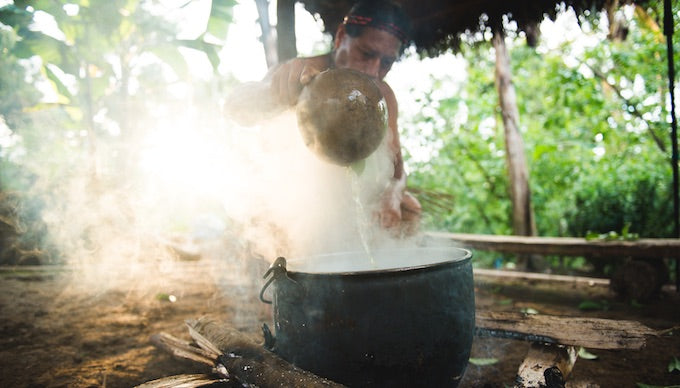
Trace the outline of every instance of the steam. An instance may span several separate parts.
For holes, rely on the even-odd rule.
[[[366,161],[363,170],[355,176],[353,170],[324,162],[306,148],[298,130],[293,112],[285,112],[267,123],[263,123],[248,142],[251,147],[233,147],[238,153],[233,156],[242,162],[235,164],[244,176],[254,178],[232,181],[225,203],[225,212],[240,223],[252,225],[245,231],[245,238],[255,244],[262,255],[271,260],[278,256],[293,257],[306,257],[323,253],[362,249],[362,238],[371,238],[373,243],[386,236],[372,221],[372,214],[378,210],[379,200],[393,173],[392,163],[385,143]],[[363,237],[359,223],[367,223],[369,228]],[[358,193],[352,191],[353,179],[360,189]],[[357,206],[358,199],[363,209]]]
[[[374,215],[379,209],[379,201],[394,172],[386,141],[366,161],[360,171],[331,164],[320,159],[304,145],[292,110],[254,126],[243,127],[221,117],[218,111],[207,112],[189,109],[181,112],[164,111],[148,118],[137,118],[140,127],[146,128],[125,145],[136,157],[121,161],[104,157],[94,160],[87,157],[51,169],[48,161],[34,163],[31,168],[37,176],[33,194],[43,201],[42,219],[49,232],[49,240],[58,247],[62,260],[75,269],[73,280],[84,290],[128,289],[154,283],[161,288],[168,285],[164,275],[172,271],[187,254],[181,250],[210,249],[218,265],[232,273],[250,273],[255,266],[261,279],[262,267],[280,256],[295,260],[334,252],[363,251],[362,261],[369,265],[365,251],[413,243],[395,237],[377,225]],[[116,152],[116,148],[100,141],[98,153],[108,156]],[[251,258],[266,263],[253,265]]]

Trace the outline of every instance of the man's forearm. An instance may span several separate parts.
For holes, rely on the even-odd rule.
[[[252,125],[264,119],[272,117],[284,110],[285,107],[277,103],[273,97],[268,82],[248,82],[236,87],[226,99],[224,105],[225,114],[230,118],[242,125]]]

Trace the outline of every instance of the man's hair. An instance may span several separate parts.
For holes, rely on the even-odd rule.
[[[409,40],[410,28],[410,23],[409,19],[403,11],[400,5],[388,0],[360,0],[352,7],[343,20],[347,34],[352,37],[356,37],[360,35],[365,27],[372,27],[386,31],[397,37],[402,43],[402,51]]]

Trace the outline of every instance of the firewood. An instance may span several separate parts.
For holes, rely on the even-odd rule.
[[[530,348],[527,355],[519,368],[515,383],[515,388],[536,388],[540,387],[549,388],[564,388],[566,380],[570,373],[577,358],[577,352],[575,348],[571,346],[548,345],[537,343],[533,343]]]
[[[176,358],[191,360],[211,366],[215,365],[220,353],[210,352],[198,347],[197,347],[186,341],[181,340],[166,333],[160,333],[152,336],[151,339],[152,344],[159,348],[167,351]]]
[[[507,312],[477,312],[476,321],[477,335],[529,340],[527,341],[577,346],[595,349],[641,349],[646,344],[646,336],[659,335],[656,331],[638,322],[630,321],[593,318],[552,316],[537,314],[526,314]]]
[[[235,376],[238,380],[262,387],[299,387],[303,388],[320,387],[343,387],[343,386],[292,365],[266,349],[257,341],[227,324],[205,316],[195,320],[190,320],[186,322],[192,336],[202,348],[210,352],[218,351],[220,355],[217,361],[223,365],[231,376]]]
[[[216,383],[225,382],[225,379],[217,379],[209,375],[201,374],[186,374],[184,375],[179,375],[167,377],[147,382],[137,386],[134,388],[175,388],[179,387],[186,388],[194,388],[212,385]]]

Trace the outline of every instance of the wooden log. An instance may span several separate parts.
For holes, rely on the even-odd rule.
[[[427,232],[426,236],[435,239],[440,239],[452,241],[466,248],[494,251],[507,253],[526,254],[554,255],[601,257],[636,257],[680,258],[680,239],[642,239],[631,241],[617,241],[587,240],[583,238],[561,237],[538,237],[470,234],[438,232]]]
[[[597,318],[569,317],[552,316],[537,314],[525,314],[509,312],[477,312],[476,317],[477,334],[481,336],[493,336],[497,337],[521,339],[530,341],[583,347],[597,349],[641,349],[646,344],[646,336],[659,335],[656,331],[638,322],[630,321],[601,319]]]
[[[299,387],[303,388],[330,387],[338,388],[343,386],[315,375],[292,365],[266,349],[258,342],[229,325],[207,316],[198,319],[186,321],[191,335],[199,345],[210,352],[220,352],[218,362],[224,366],[229,373],[241,381],[264,387]]]
[[[549,345],[533,343],[519,368],[515,383],[515,388],[565,388],[565,382],[572,370],[577,357],[577,352],[575,348],[571,346]]]

